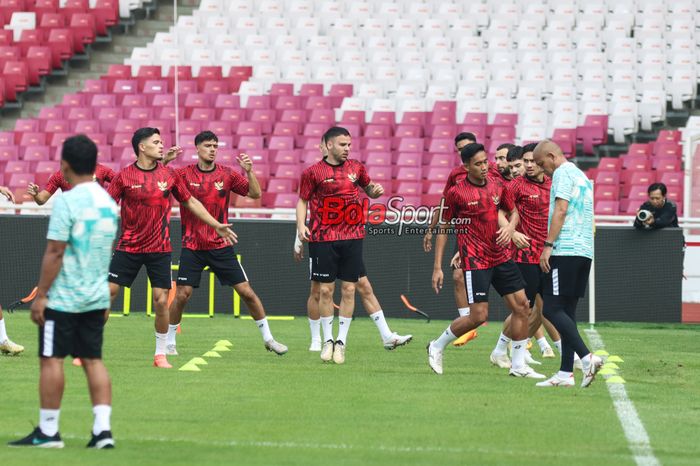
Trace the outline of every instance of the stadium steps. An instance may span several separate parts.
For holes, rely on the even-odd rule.
[[[125,58],[129,57],[134,47],[142,47],[151,42],[157,32],[165,32],[173,23],[173,6],[171,0],[159,0],[157,10],[147,19],[145,12],[137,13],[134,26],[112,29],[112,42],[97,42],[92,44],[89,51],[89,59],[78,57],[69,61],[67,76],[55,74],[47,76],[43,92],[38,90],[23,93],[23,108],[5,108],[0,113],[0,130],[10,130],[14,128],[15,121],[20,118],[29,118],[36,117],[42,107],[60,103],[65,94],[77,92],[81,90],[85,81],[89,79],[99,79],[108,69],[109,65],[123,63]],[[190,0],[179,0],[178,15],[190,15],[198,2]]]

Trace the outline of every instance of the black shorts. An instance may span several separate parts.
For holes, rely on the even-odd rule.
[[[349,282],[357,282],[361,276],[367,275],[363,261],[363,240],[359,239],[353,240],[344,240],[324,242],[309,242],[310,280],[319,282],[330,283],[338,279]]]
[[[147,274],[153,288],[170,289],[172,280],[171,267],[171,253],[132,253],[116,250],[113,255],[110,265],[109,272],[109,282],[128,287],[132,285],[142,266],[146,266]]]
[[[215,274],[223,286],[233,286],[248,281],[247,275],[239,262],[232,246],[222,248],[211,250],[192,250],[187,248],[183,248],[181,253],[177,281],[178,285],[192,286],[194,288],[198,288],[200,283],[202,270],[208,265]]]
[[[584,297],[589,278],[589,275],[592,261],[588,258],[579,256],[551,256],[549,261],[550,267],[550,272],[543,275],[543,281],[542,290],[543,294],[555,296],[577,297],[579,298]]]
[[[69,355],[80,358],[102,359],[103,330],[105,322],[105,310],[97,310],[79,313],[61,312],[45,308],[45,325],[39,328],[39,357],[50,357],[63,358]]]
[[[492,284],[498,293],[502,296],[516,292],[525,288],[525,283],[519,270],[514,261],[510,260],[490,269],[465,271],[465,288],[469,304],[484,302],[488,302],[489,290]]]
[[[520,271],[525,283],[525,292],[530,304],[531,309],[534,305],[536,295],[542,293],[542,281],[543,273],[540,268],[539,264],[521,263],[516,263],[516,264]]]

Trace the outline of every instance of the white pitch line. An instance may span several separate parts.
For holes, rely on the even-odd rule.
[[[650,442],[649,436],[635,408],[633,403],[627,394],[624,384],[606,384],[613,402],[617,415],[627,439],[629,448],[633,455],[635,461],[638,466],[660,466],[661,464],[654,454]],[[593,351],[606,349],[599,333],[594,329],[585,329],[586,333]]]

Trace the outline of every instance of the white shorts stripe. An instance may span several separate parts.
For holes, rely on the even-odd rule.
[[[240,267],[246,282],[249,282],[249,280],[245,271],[242,265],[239,260],[239,263],[238,261],[239,267]]]
[[[467,292],[468,302],[470,304],[474,304],[473,286],[472,281],[472,276],[471,271],[465,271],[465,283]]]
[[[559,279],[558,268],[554,268],[556,269],[552,269],[552,288],[554,297],[559,295]]]
[[[311,257],[309,257],[309,280],[312,280],[312,269],[313,261]]]
[[[54,352],[53,350],[54,336],[55,325],[55,321],[51,320],[46,320],[43,330],[43,345],[42,356],[47,357],[52,357]]]

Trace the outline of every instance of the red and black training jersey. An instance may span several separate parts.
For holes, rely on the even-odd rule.
[[[548,219],[551,183],[551,178],[545,176],[541,183],[526,176],[520,176],[506,186],[504,196],[510,204],[514,205],[520,217],[520,222],[516,230],[531,238],[530,247],[523,249],[515,248],[513,259],[518,263],[538,264],[548,230]]]
[[[488,175],[489,175],[497,179],[499,179],[506,185],[512,181],[513,181],[513,179],[504,177],[499,170],[497,164],[494,162],[489,162],[488,165]]]
[[[509,260],[511,255],[510,250],[497,245],[496,241],[498,228],[498,209],[509,211],[513,208],[504,197],[504,186],[502,180],[488,175],[486,184],[482,186],[475,185],[467,178],[449,190],[445,198],[447,208],[445,220],[454,220],[451,226],[457,230],[457,240],[461,258],[463,270],[482,270],[492,268]]]
[[[467,171],[463,164],[455,168],[449,173],[445,186],[443,190],[443,196],[446,196],[449,190],[456,185],[466,179],[467,175]]]
[[[365,235],[365,224],[361,221],[347,221],[350,206],[355,205],[351,210],[361,213],[361,200],[358,186],[364,189],[370,182],[365,166],[357,160],[349,159],[339,165],[331,165],[324,159],[302,171],[300,187],[300,198],[309,202],[310,214],[309,228],[311,236],[310,242],[322,242],[355,239],[362,239]]]
[[[215,164],[213,169],[209,171],[202,171],[196,163],[177,170],[178,177],[182,178],[188,190],[195,198],[199,200],[210,214],[221,223],[227,223],[229,198],[230,192],[243,196],[247,195],[249,188],[248,179],[230,167]],[[182,247],[194,250],[209,250],[222,248],[228,246],[224,239],[220,237],[214,229],[203,222],[188,209],[181,206],[180,209],[182,225]]]
[[[51,175],[45,188],[46,191],[53,195],[59,188],[64,192],[70,190],[72,186],[64,178],[60,170]],[[107,182],[111,182],[116,174],[112,169],[98,163],[96,164],[95,173],[93,179],[99,183],[103,188]]]
[[[169,224],[171,207],[171,194],[181,203],[186,202],[191,196],[184,183],[171,168],[167,168],[159,163],[151,170],[140,169],[135,162],[118,172],[108,187],[108,192],[116,201],[121,203],[121,234],[116,249],[122,251],[132,253],[148,253],[171,252]]]

